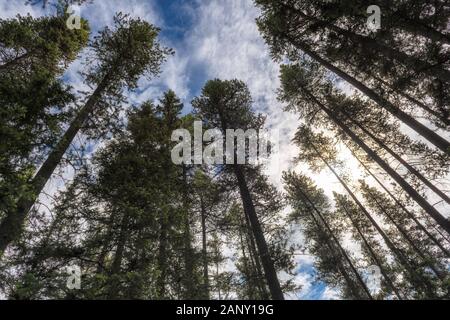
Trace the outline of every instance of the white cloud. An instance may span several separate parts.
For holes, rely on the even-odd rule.
[[[90,4],[84,5],[81,8],[81,16],[89,21],[89,22],[94,29],[98,29],[100,27],[108,26],[113,27],[113,18],[116,12],[120,12],[131,15],[131,17],[138,18],[148,21],[160,27],[163,27],[163,21],[158,14],[155,8],[155,2],[151,1],[130,0],[126,1],[118,0],[110,0],[106,1],[95,1]]]
[[[37,6],[26,5],[24,0],[4,0],[0,2],[0,18],[4,19],[9,18],[13,18],[19,14],[23,16],[29,14],[34,17],[38,17],[44,15],[50,9],[44,10],[42,6],[36,5]]]
[[[255,111],[263,113],[267,116],[266,126],[280,132],[279,162],[271,162],[265,170],[271,181],[282,191],[281,172],[290,169],[309,172],[306,165],[292,163],[299,150],[290,142],[299,124],[298,116],[283,111],[283,106],[276,100],[276,91],[279,87],[279,65],[271,60],[266,44],[265,44],[254,22],[260,11],[248,0],[218,0],[202,1],[198,0],[196,5],[191,6],[187,4],[179,8],[192,17],[194,23],[190,30],[186,30],[185,37],[179,41],[162,38],[163,43],[175,49],[176,53],[162,67],[162,73],[159,78],[149,81],[143,78],[139,82],[139,90],[128,94],[131,104],[137,104],[160,97],[163,91],[169,88],[174,90],[188,108],[192,97],[197,94],[193,88],[204,84],[193,84],[198,80],[193,74],[199,70],[206,76],[204,80],[215,78],[228,79],[236,78],[246,82],[253,96]],[[82,7],[81,13],[84,18],[88,19],[94,32],[106,26],[112,26],[114,13],[120,11],[130,14],[134,17],[139,17],[167,30],[171,28],[158,13],[154,1],[131,0],[127,1],[115,0],[103,1],[98,0]],[[33,16],[40,16],[46,12],[39,6],[24,6],[24,0],[9,1],[0,0],[0,18],[12,17],[19,13],[24,14],[28,12]],[[325,170],[318,174],[309,174],[329,197],[333,190],[344,192],[336,179],[329,171]],[[296,275],[295,282],[302,285],[302,290],[294,294],[291,298],[304,298],[314,289],[313,276],[309,270]],[[78,71],[82,68],[81,59],[71,65],[65,76],[69,83],[77,90],[86,90]],[[340,154],[355,177],[361,177],[356,161],[343,148]],[[297,266],[302,268],[313,265],[313,256],[298,256],[296,260]],[[334,289],[325,288],[321,299],[336,299],[339,295]],[[46,191],[51,194],[62,188],[62,184],[53,181],[48,184]],[[349,93],[351,88],[341,82],[341,87]],[[304,239],[300,236],[292,239],[301,244]],[[357,251],[358,247],[345,243],[353,251]],[[70,178],[73,173],[67,170],[65,177]],[[231,269],[235,266],[227,265],[227,269]]]
[[[324,291],[321,298],[323,300],[335,300],[340,299],[339,294],[336,290],[331,288],[327,287]]]

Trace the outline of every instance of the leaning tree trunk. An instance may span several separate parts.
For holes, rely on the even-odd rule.
[[[258,218],[255,209],[251,195],[247,185],[246,179],[241,167],[238,165],[234,165],[234,171],[237,179],[245,213],[249,219],[263,267],[266,279],[272,298],[276,300],[284,300],[284,298],[278,278],[273,262],[270,256],[269,250]]]
[[[245,272],[243,275],[247,277],[248,299],[251,300],[255,300],[255,287],[252,282],[251,279],[256,271],[255,271],[251,269],[249,264],[250,260],[247,256],[245,249],[246,245],[243,238],[243,226],[239,224],[238,229],[238,230],[241,248],[242,254],[243,263]]]
[[[369,157],[373,160],[395,180],[405,191],[415,201],[448,233],[450,234],[450,221],[443,216],[417,192],[414,188],[393,169],[368,146],[351,130],[344,124],[326,107],[312,95],[309,91],[305,90],[308,96],[318,105],[320,109],[324,111],[333,122],[339,127],[362,149],[366,152]]]
[[[450,44],[450,36],[428,26],[423,24],[419,21],[412,20],[402,15],[399,17],[397,13],[394,13],[393,19],[395,19],[393,26],[397,26],[402,29],[413,34],[422,36],[431,40],[434,42],[440,42]]]
[[[428,280],[416,272],[411,266],[406,256],[396,247],[374,219],[358,199],[353,192],[337,173],[334,169],[315,147],[313,146],[314,150],[320,158],[325,164],[337,179],[357,205],[363,212],[382,237],[386,244],[389,248],[394,254],[397,258],[401,264],[409,274],[413,280],[416,285],[424,289],[428,296],[432,297],[436,296]]]
[[[203,267],[203,271],[204,293],[204,298],[208,300],[210,296],[209,291],[209,283],[208,262],[207,241],[206,218],[206,210],[204,204],[203,198],[204,197],[200,196],[201,216],[202,238],[202,249]]]
[[[333,231],[326,220],[323,216],[319,209],[315,206],[314,202],[309,198],[307,194],[300,189],[298,190],[302,195],[310,204],[319,217],[329,234],[335,244],[338,248],[338,250],[345,260],[349,265],[359,284],[365,293],[369,300],[374,300],[367,286],[358,272],[356,268],[347,253],[341,245],[335,235]],[[360,298],[359,290],[357,290],[352,286],[351,288],[356,297]],[[311,211],[311,217],[315,220],[316,224],[320,225],[315,217]],[[347,279],[344,272],[343,276]],[[349,283],[353,282],[349,279]],[[334,250],[333,247],[329,249]],[[345,267],[342,268],[345,270]]]
[[[381,147],[385,150],[404,166],[407,170],[413,174],[428,187],[450,205],[450,198],[442,191],[438,188],[425,177],[421,173],[408,163],[399,155],[389,147],[380,139],[373,134],[348,114],[345,110],[339,109],[340,112],[345,115],[345,117],[359,128],[372,139]]]
[[[2,72],[6,69],[10,68],[16,65],[23,60],[31,56],[31,52],[27,52],[1,65],[0,66],[0,72]]]
[[[424,37],[429,39],[435,42],[440,42],[450,44],[450,36],[439,31],[425,24],[419,19],[412,19],[403,12],[395,11],[390,14],[389,18],[391,23],[389,24],[388,28],[394,28],[396,27],[412,34]],[[297,13],[301,14],[303,18],[309,19],[310,21],[314,21],[320,25],[327,25],[331,24],[326,21],[322,21],[314,17],[308,16],[301,11],[292,6],[284,5],[284,9],[292,10]],[[359,16],[363,19],[364,17],[363,15]],[[346,31],[348,30],[340,29]],[[337,28],[336,26],[333,27]]]
[[[323,26],[350,40],[354,44],[361,44],[366,50],[370,50],[381,55],[388,59],[394,60],[413,70],[417,70],[433,77],[437,77],[445,82],[450,82],[450,72],[440,67],[435,66],[425,61],[412,57],[407,54],[380,43],[369,37],[355,33],[351,31],[344,29],[326,21],[321,20],[315,17],[306,15],[303,11],[290,7],[297,14],[306,20],[316,23],[318,25]]]
[[[353,226],[357,231],[359,235],[362,239],[373,260],[379,268],[381,273],[383,276],[386,282],[392,291],[393,291],[399,300],[403,299],[398,289],[394,284],[384,267],[383,263],[381,262],[379,258],[373,250],[369,242],[366,237],[361,230],[360,226],[358,225],[346,207],[342,202],[342,206],[344,210],[344,211],[351,222]]]
[[[158,275],[156,283],[157,299],[165,299],[166,295],[166,288],[167,266],[167,257],[168,235],[168,226],[166,213],[162,211],[160,217],[160,226],[159,241],[158,254],[157,261],[159,274]]]
[[[376,176],[350,148],[346,145],[352,154],[355,159],[360,163],[365,170],[383,189],[404,212],[413,220],[416,224],[441,250],[447,257],[450,257],[450,253],[440,242],[434,235],[430,233],[424,225],[416,218],[414,214],[401,203],[392,193]]]
[[[120,281],[117,277],[119,277],[121,270],[121,266],[122,264],[125,245],[127,241],[127,232],[129,232],[128,228],[130,221],[130,217],[128,213],[125,213],[123,217],[119,234],[118,241],[114,258],[111,268],[110,273],[110,281],[107,295],[108,299],[117,299],[119,295],[119,291]]]
[[[433,116],[440,121],[441,121],[443,126],[447,126],[450,125],[450,120],[445,113],[441,113],[432,109],[427,105],[419,100],[389,83],[378,76],[369,70],[365,70],[364,72],[367,76],[371,78],[383,86],[387,88],[387,90],[394,94],[396,94],[400,96],[424,110],[426,112]],[[353,63],[349,62],[348,63],[352,68],[357,69],[357,67]],[[356,70],[351,70],[354,72]],[[377,89],[372,89],[375,91]]]
[[[249,251],[250,262],[254,268],[254,279],[259,290],[261,297],[265,300],[269,299],[269,293],[268,295],[266,284],[264,280],[264,276],[260,260],[258,256],[254,237],[252,233],[252,230],[248,216],[247,216],[244,211],[245,229],[246,231],[245,236],[247,243]]]
[[[391,213],[389,213],[387,209],[383,206],[372,192],[368,189],[367,190],[369,195],[381,211],[396,228],[412,248],[414,252],[416,252],[423,262],[429,266],[430,268],[440,280],[444,280],[446,276],[444,275],[442,271],[437,268],[430,260],[431,257],[425,255],[425,254],[410,237],[407,232],[393,217]]]
[[[309,46],[302,42],[291,38],[287,35],[287,40],[291,42],[297,48],[305,53],[324,67],[331,71],[352,85],[394,116],[414,130],[441,150],[446,153],[450,153],[450,143],[445,139],[412,117],[395,106],[390,102],[362,83],[339,68],[322,58],[316,53],[309,48]]]
[[[42,191],[45,185],[60,162],[64,154],[70,145],[76,135],[94,109],[103,92],[107,88],[109,81],[109,75],[105,77],[72,122],[67,130],[56,146],[51,152],[30,183],[31,189],[31,194],[26,195],[19,198],[16,209],[9,211],[3,220],[0,225],[0,259],[8,245],[19,237],[22,232],[24,222],[28,213],[34,204],[37,198]]]

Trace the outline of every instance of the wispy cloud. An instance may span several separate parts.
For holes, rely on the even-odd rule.
[[[267,116],[266,127],[280,132],[279,161],[270,163],[266,171],[272,183],[282,190],[281,175],[282,171],[297,167],[292,162],[298,151],[291,141],[299,123],[296,115],[282,111],[283,107],[276,99],[276,92],[279,87],[279,65],[271,60],[267,47],[260,35],[254,19],[259,15],[258,9],[253,6],[251,1],[241,0],[187,1],[176,7],[168,6],[163,9],[172,11],[164,13],[158,1],[120,0],[97,1],[82,7],[81,15],[88,20],[94,33],[106,26],[112,26],[114,14],[120,11],[146,20],[166,30],[162,32],[162,42],[176,50],[176,54],[170,57],[163,67],[161,77],[150,81],[142,78],[139,83],[139,89],[127,95],[131,104],[139,104],[147,100],[154,100],[161,95],[164,90],[173,89],[183,100],[186,107],[185,112],[189,111],[191,99],[198,94],[206,81],[213,78],[230,79],[236,78],[246,82],[253,96],[255,110]],[[291,298],[322,298],[327,299],[333,297],[333,291],[323,286],[317,287],[313,282],[312,257],[301,257],[296,260],[299,271],[294,281],[303,288]],[[34,16],[46,14],[40,6],[25,6],[22,0],[14,1],[0,0],[0,17],[11,17],[17,14],[30,12]],[[72,64],[65,75],[65,80],[78,90],[86,90],[82,78],[78,73],[83,67],[82,58]],[[62,189],[62,183],[49,182],[46,192],[52,194]],[[324,174],[316,177],[321,185],[330,185],[330,175]],[[180,24],[167,21],[167,17],[173,12],[179,15],[176,21],[184,21]],[[70,179],[73,175],[73,171],[67,170],[64,178]]]

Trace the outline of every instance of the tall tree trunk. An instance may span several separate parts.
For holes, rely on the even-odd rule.
[[[347,210],[346,206],[342,202],[342,206],[347,216],[363,241],[372,258],[372,259],[379,268],[381,273],[383,276],[387,284],[393,292],[394,292],[398,299],[403,299],[398,289],[394,284],[384,267],[383,263],[382,263],[377,255],[373,250],[365,235],[364,235],[359,226],[353,218],[349,211]]]
[[[202,245],[203,267],[203,271],[204,293],[204,298],[208,300],[210,296],[209,291],[209,285],[208,262],[207,241],[206,218],[206,210],[204,204],[203,198],[204,197],[200,196],[201,214],[202,237]]]
[[[300,41],[287,37],[287,40],[291,42],[297,48],[305,53],[324,67],[337,75],[352,85],[394,116],[414,130],[441,150],[446,153],[450,153],[450,143],[445,139],[437,134],[433,131],[422,124],[412,117],[395,106],[390,102],[362,83],[339,68],[322,58],[316,53],[310,49],[308,45]]]
[[[184,250],[183,254],[185,267],[184,274],[185,299],[191,300],[197,298],[198,298],[198,293],[196,290],[194,282],[194,261],[192,243],[191,232],[189,223],[190,223],[187,217],[184,224]]]
[[[402,91],[398,88],[384,80],[375,74],[370,70],[365,70],[365,73],[368,77],[373,79],[383,85],[389,91],[394,94],[396,94],[402,97],[407,100],[411,103],[416,105],[422,109],[426,112],[440,120],[444,126],[450,125],[450,119],[448,119],[448,114],[442,113],[442,114],[432,109],[427,105],[407,93]],[[354,74],[360,72],[355,65],[349,61],[348,65],[357,70],[351,70]],[[362,80],[363,82],[366,80]]]
[[[400,28],[413,34],[419,35],[429,39],[435,42],[440,42],[450,44],[450,36],[442,33],[426,25],[421,23],[421,21],[413,20],[409,19],[409,18],[402,15],[400,18],[396,20],[393,26],[398,26]],[[394,13],[396,18],[398,17],[397,13]]]
[[[429,262],[429,257],[425,256],[423,252],[416,244],[407,233],[406,231],[392,216],[371,192],[367,190],[370,196],[374,201],[379,208],[388,219],[396,228],[413,249],[419,256],[430,268],[436,275],[440,280],[444,280],[445,276],[433,263]]]
[[[413,174],[428,187],[450,205],[450,199],[447,195],[434,185],[425,177],[421,173],[408,163],[399,155],[395,152],[389,147],[381,140],[373,134],[357,121],[350,116],[345,110],[339,109],[340,112],[345,115],[345,117],[359,128],[385,150],[404,166],[407,170]]]
[[[433,226],[436,232],[439,233],[439,234],[442,238],[443,239],[450,244],[450,238],[442,232],[441,231],[437,226]]]
[[[254,269],[254,280],[255,280],[261,296],[265,300],[269,300],[269,294],[267,291],[266,283],[264,280],[264,275],[262,269],[261,263],[257,251],[254,237],[252,233],[252,228],[248,216],[244,213],[244,217],[246,229],[246,237],[247,243],[249,250],[249,254],[250,260]]]
[[[357,205],[363,212],[382,237],[386,244],[389,248],[394,254],[397,258],[401,264],[407,271],[410,275],[416,285],[420,288],[424,288],[426,294],[430,297],[437,297],[433,290],[427,279],[426,279],[415,271],[411,266],[407,258],[391,241],[389,238],[358,199],[353,192],[337,173],[334,169],[315,147],[313,146],[314,149],[317,154],[337,179]]]
[[[60,162],[64,154],[70,145],[72,141],[80,129],[94,109],[96,104],[109,83],[109,75],[105,77],[72,122],[67,130],[56,146],[51,152],[30,183],[31,189],[31,195],[22,196],[17,203],[17,208],[9,212],[0,224],[0,259],[8,245],[15,240],[21,235],[25,219],[36,200],[42,191],[45,185]]]
[[[438,66],[432,65],[427,62],[408,55],[407,54],[380,43],[369,37],[355,33],[351,31],[344,29],[326,21],[321,20],[315,17],[306,15],[305,13],[290,6],[289,9],[300,15],[302,18],[315,23],[320,26],[323,26],[350,40],[355,45],[360,44],[365,48],[378,53],[382,56],[396,61],[413,70],[416,70],[424,73],[432,77],[437,77],[445,82],[450,82],[450,72]]]
[[[405,191],[412,198],[445,230],[450,234],[450,221],[443,216],[419,194],[416,190],[393,169],[382,159],[368,146],[351,130],[336,117],[332,112],[313,96],[310,92],[305,90],[310,98],[324,111],[333,122],[337,125],[362,149],[366,152],[369,157],[373,160],[395,180]]]
[[[266,279],[273,300],[284,300],[284,298],[275,268],[272,260],[269,251],[261,226],[255,210],[253,202],[242,168],[238,165],[234,165],[233,167],[237,179],[245,213],[249,218],[261,261],[263,266]]]
[[[107,271],[107,269],[105,266],[105,261],[109,251],[110,251],[110,247],[111,243],[113,240],[114,233],[113,229],[114,227],[115,221],[117,217],[115,212],[112,212],[108,220],[107,227],[107,229],[105,235],[101,241],[101,249],[98,256],[97,260],[97,264],[96,273],[99,274],[103,273]]]
[[[111,232],[107,234],[107,239],[104,241],[100,252],[97,259],[97,264],[96,273],[99,274],[100,274],[106,270],[105,265],[105,260],[109,250],[108,249],[112,236]]]
[[[396,11],[392,12],[390,16],[391,22],[386,28],[398,28],[408,32],[412,34],[424,37],[429,39],[435,42],[440,42],[450,44],[450,36],[439,31],[429,26],[420,19],[412,19],[408,16],[406,12],[402,11]],[[298,11],[294,7],[285,5],[286,8],[293,9],[297,12]],[[319,21],[321,25],[328,25],[329,23]],[[367,18],[363,15],[359,15],[358,18],[364,19]]]
[[[183,254],[185,270],[184,275],[184,279],[185,299],[191,299],[198,298],[198,292],[196,292],[194,281],[194,255],[193,257],[194,251],[192,247],[192,239],[190,226],[189,211],[189,206],[188,201],[189,197],[188,193],[187,170],[186,166],[183,163],[183,182],[184,186],[183,213],[183,229],[184,245]]]
[[[245,273],[244,275],[247,277],[248,297],[249,300],[255,300],[255,288],[253,284],[252,278],[254,273],[256,272],[253,268],[251,269],[249,265],[250,258],[248,258],[245,250],[246,246],[246,243],[244,242],[242,229],[245,228],[241,225],[239,225],[238,229],[243,261]],[[248,249],[248,244],[247,247]]]
[[[167,263],[167,256],[168,234],[167,236],[168,231],[168,227],[167,218],[165,212],[161,211],[160,220],[159,244],[157,261],[159,274],[156,282],[157,298],[160,299],[166,299]]]
[[[6,69],[10,68],[10,67],[15,65],[21,61],[22,60],[30,56],[32,54],[29,52],[27,52],[23,54],[1,65],[0,66],[0,72],[2,72]]]
[[[222,297],[221,296],[220,282],[218,281],[219,277],[219,264],[220,263],[216,262],[216,280],[217,278],[216,282],[218,294],[218,300],[221,300]]]
[[[376,176],[351,149],[348,145],[346,145],[352,154],[355,159],[359,162],[368,174],[380,185],[393,200],[417,225],[442,251],[444,253],[450,258],[450,253],[438,240],[435,236],[431,234],[423,224],[416,218],[414,214],[403,205],[392,193]]]
[[[115,254],[113,262],[111,267],[110,274],[110,278],[111,276],[108,292],[108,296],[107,294],[108,299],[117,299],[119,295],[119,291],[120,281],[118,278],[120,276],[124,250],[125,249],[125,245],[127,241],[127,233],[129,232],[128,227],[130,222],[130,218],[129,213],[125,212],[122,220]]]
[[[360,276],[346,252],[342,247],[331,229],[318,208],[316,207],[314,203],[303,190],[297,189],[311,206],[320,218],[327,231],[323,230],[322,226],[313,213],[314,212],[310,212],[310,215],[319,229],[323,232],[326,237],[327,241],[327,246],[329,247],[330,251],[334,253],[336,250],[335,246],[337,246],[340,254],[349,265],[355,275],[356,276],[361,287],[365,292],[366,298],[373,299],[366,285]],[[352,293],[357,299],[363,299],[360,293],[360,290],[357,289],[353,281],[349,275],[341,259],[336,257],[333,257],[344,278]]]

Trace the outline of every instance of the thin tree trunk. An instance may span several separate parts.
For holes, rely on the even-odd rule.
[[[450,44],[450,36],[442,33],[434,29],[422,24],[418,21],[411,20],[406,17],[402,17],[396,20],[393,26],[397,26],[402,29],[411,33],[422,36],[431,40],[434,42],[440,42]]]
[[[102,248],[100,252],[97,260],[97,264],[96,273],[99,274],[100,274],[105,271],[105,260],[108,253],[108,249],[109,241],[111,240],[112,234],[108,233],[110,234],[107,234],[107,238],[104,242],[102,246]]]
[[[450,143],[445,139],[437,134],[433,131],[422,124],[412,117],[395,106],[390,102],[362,83],[339,68],[322,58],[316,53],[310,49],[308,45],[304,44],[303,42],[297,41],[289,37],[287,38],[293,45],[319,63],[324,67],[337,75],[352,85],[378,104],[378,105],[386,110],[394,116],[414,130],[441,150],[446,153],[450,153]]]
[[[7,69],[12,66],[16,64],[22,60],[30,56],[30,52],[27,52],[1,65],[0,66],[0,72],[2,72],[6,69]]]
[[[437,226],[433,226],[437,233],[439,233],[440,236],[446,241],[450,244],[450,238],[441,232],[441,231]]]
[[[351,197],[376,229],[382,237],[387,245],[395,255],[400,262],[403,266],[408,272],[418,287],[423,287],[428,295],[434,297],[436,296],[431,287],[428,281],[425,279],[412,268],[409,263],[408,260],[400,250],[393,244],[389,238],[370,214],[365,208],[352,191],[337,173],[331,165],[325,160],[317,149],[313,146],[314,149],[317,154],[326,165],[333,174]]]
[[[355,45],[360,44],[367,49],[380,53],[384,57],[394,60],[414,70],[420,71],[432,77],[437,77],[446,82],[450,82],[450,72],[439,67],[434,66],[427,62],[408,55],[402,52],[380,43],[373,39],[339,27],[326,21],[323,21],[315,17],[309,16],[304,13],[300,10],[291,7],[288,9],[292,9],[302,17],[307,20],[324,26],[344,37],[351,40]]]
[[[411,34],[418,35],[431,40],[435,42],[440,42],[450,44],[450,36],[439,31],[425,24],[419,19],[411,19],[403,12],[397,11],[391,13],[391,23],[387,28],[398,28],[411,33]],[[283,6],[287,9],[293,10],[297,13],[300,13],[303,17],[312,21],[316,21],[319,25],[323,25],[327,26],[331,24],[326,21],[322,21],[314,17],[307,16],[301,11],[291,6],[285,5]],[[367,18],[363,15],[359,15],[358,18],[364,19]]]
[[[263,267],[266,279],[273,300],[284,300],[284,298],[278,278],[269,251],[261,226],[255,210],[252,198],[246,182],[245,176],[240,165],[234,165],[234,171],[237,179],[245,213],[246,213],[249,219]]]
[[[194,299],[199,297],[195,289],[194,280],[194,276],[193,251],[191,243],[192,239],[191,238],[191,234],[189,222],[189,219],[186,219],[184,226],[184,260],[185,270],[184,274],[185,294],[185,299]]]
[[[450,234],[450,221],[443,216],[419,194],[416,190],[382,159],[368,146],[352,131],[335,116],[332,112],[313,96],[310,92],[305,90],[310,98],[329,116],[331,120],[343,130],[357,145],[367,153],[369,157],[373,160],[389,174],[424,210],[445,230]]]
[[[404,166],[407,170],[413,174],[428,187],[450,205],[450,199],[447,195],[434,185],[425,177],[417,170],[408,163],[399,155],[395,152],[382,141],[365,128],[357,121],[348,114],[345,110],[339,109],[340,112],[345,115],[345,117],[349,120],[359,128],[385,150]]]
[[[251,270],[248,262],[250,261],[251,262],[249,258],[248,259],[246,253],[245,249],[245,245],[242,233],[243,226],[239,225],[238,229],[240,241],[243,260],[244,267],[247,279],[248,294],[248,298],[251,300],[255,300],[255,292],[254,287],[252,282],[253,272],[257,272],[255,270]]]
[[[348,146],[346,145],[352,154],[355,159],[359,162],[368,174],[379,184],[394,201],[401,209],[407,213],[407,214],[417,225],[448,257],[450,257],[450,253],[438,240],[435,236],[431,234],[421,222],[417,219],[413,213],[404,206],[376,176]]]
[[[355,228],[362,239],[372,258],[372,259],[376,264],[379,267],[380,271],[391,290],[394,292],[398,299],[403,299],[398,289],[394,284],[390,278],[382,263],[370,245],[367,239],[361,230],[359,226],[353,218],[349,211],[347,210],[346,205],[342,203],[343,208],[347,216],[350,220],[354,228]]]
[[[109,251],[109,247],[113,239],[114,234],[113,233],[113,229],[116,217],[116,215],[113,211],[108,219],[107,230],[103,239],[103,241],[101,241],[101,250],[98,256],[97,260],[97,264],[96,273],[99,274],[106,272],[105,261],[107,255]]]
[[[410,102],[418,106],[424,110],[426,112],[432,115],[441,121],[446,126],[450,125],[450,119],[436,111],[432,109],[428,106],[422,102],[413,97],[406,93],[394,87],[390,84],[379,77],[371,73],[366,72],[368,75],[386,87],[392,92],[401,96]]]
[[[203,275],[204,289],[204,293],[205,299],[209,299],[210,296],[209,291],[209,284],[208,263],[207,242],[206,218],[206,211],[204,205],[203,198],[204,197],[200,196],[201,214],[202,237],[202,245],[203,267]]]
[[[314,203],[303,190],[297,189],[310,204],[319,217],[328,232],[330,237],[333,239],[333,243],[338,247],[338,250],[345,260],[349,265],[352,271],[356,277],[359,284],[365,293],[368,299],[373,300],[373,298],[369,290],[356,269],[347,253],[341,245],[330,227],[320,211],[315,205]],[[355,296],[360,299],[362,298],[358,290],[354,287],[353,282],[347,273],[344,266],[342,264],[343,275],[346,280],[348,285]],[[318,227],[321,229],[320,224],[317,220],[311,211],[311,215]],[[332,252],[335,250],[331,244],[329,247]],[[340,261],[340,259],[337,260]]]
[[[218,300],[221,300],[221,296],[220,283],[218,279],[219,279],[219,264],[217,260],[216,263],[216,282],[218,293]]]
[[[167,229],[168,227],[167,218],[164,212],[161,212],[160,223],[159,245],[157,261],[159,274],[156,282],[157,298],[160,299],[165,299],[166,297],[167,259],[167,251],[168,239],[167,234],[168,230]]]
[[[122,220],[121,227],[118,239],[118,243],[117,245],[115,254],[110,273],[110,283],[107,297],[110,299],[116,299],[119,295],[119,290],[120,282],[118,278],[121,272],[121,268],[125,246],[127,239],[127,235],[130,218],[129,214],[126,211]]]
[[[193,299],[198,297],[194,283],[194,270],[193,253],[191,233],[190,226],[188,198],[189,199],[188,193],[187,170],[184,164],[183,166],[183,176],[184,190],[183,217],[184,221],[183,222],[184,250],[183,254],[185,267],[184,279],[185,291],[185,299]]]
[[[260,292],[261,296],[264,300],[269,300],[269,293],[268,295],[266,284],[264,280],[264,275],[262,269],[261,263],[257,253],[254,236],[253,236],[250,222],[248,216],[244,213],[244,217],[246,229],[246,237],[247,243],[249,250],[249,254],[250,260],[255,269],[255,277],[257,281],[257,285]]]
[[[30,183],[32,195],[22,196],[17,203],[17,209],[9,212],[0,224],[0,259],[8,245],[15,240],[21,235],[25,219],[36,200],[42,191],[45,185],[60,162],[64,154],[70,145],[72,141],[80,129],[94,109],[103,92],[107,88],[110,77],[106,76],[74,119],[68,129],[60,140],[55,148],[51,152]]]
[[[385,208],[375,197],[369,190],[367,190],[369,194],[379,208],[384,214],[388,219],[396,228],[401,234],[403,237],[410,245],[423,261],[423,262],[427,263],[430,268],[436,275],[440,280],[444,280],[445,276],[439,269],[432,264],[434,263],[428,263],[429,259],[415,243],[409,236],[406,231],[392,216]]]
[[[448,119],[447,115],[441,113],[432,109],[427,105],[407,93],[402,91],[398,88],[392,85],[379,77],[370,70],[365,70],[364,72],[367,77],[363,78],[362,82],[364,82],[368,79],[371,78],[386,87],[389,92],[399,95],[411,103],[416,105],[421,108],[426,112],[440,120],[444,126],[450,125],[450,119]],[[357,74],[360,72],[355,64],[350,61],[347,64],[353,68],[352,73]],[[375,91],[377,89],[372,89]]]

